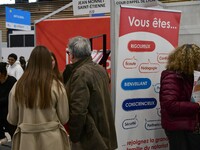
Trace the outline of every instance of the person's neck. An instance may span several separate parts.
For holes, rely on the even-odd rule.
[[[8,77],[8,75],[6,75],[5,78],[0,80],[0,81],[2,85],[5,81],[6,83],[6,81]]]
[[[80,59],[73,58],[72,60],[71,60],[73,64],[79,61]]]

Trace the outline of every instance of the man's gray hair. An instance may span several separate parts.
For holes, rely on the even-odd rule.
[[[81,36],[77,36],[72,38],[69,40],[68,46],[68,49],[71,54],[73,54],[74,57],[79,59],[84,58],[90,56],[91,56],[91,50],[90,41],[88,39]]]

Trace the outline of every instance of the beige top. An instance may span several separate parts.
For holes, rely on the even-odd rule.
[[[55,121],[59,121],[62,123],[60,124],[65,124],[69,119],[69,111],[68,100],[66,92],[64,88],[64,86],[62,86],[62,90],[59,90],[59,93],[55,80],[52,85],[52,89],[51,93],[53,102],[53,107],[46,109],[42,109],[36,108],[30,109],[20,105],[16,103],[15,96],[14,97],[15,93],[16,83],[13,87],[9,95],[9,105],[8,109],[9,109],[7,118],[8,122],[14,125],[18,125],[22,123],[34,124],[38,124],[48,122]]]
[[[53,107],[46,109],[42,109],[36,108],[30,109],[16,103],[15,98],[15,93],[16,83],[13,87],[9,95],[9,110],[7,118],[8,122],[14,125],[17,125],[17,128],[13,137],[12,142],[12,150],[34,150],[38,149],[43,150],[70,150],[70,144],[68,135],[64,128],[61,124],[65,124],[69,118],[69,111],[68,100],[66,92],[63,85],[61,90],[58,91],[57,87],[56,82],[53,82],[52,89],[51,93],[53,102]]]

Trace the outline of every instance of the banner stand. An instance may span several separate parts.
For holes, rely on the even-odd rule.
[[[167,63],[169,53],[178,45],[178,39],[180,24],[181,11],[178,11],[154,8],[146,8],[122,5],[120,9],[118,28],[119,29],[118,33],[114,39],[116,39],[115,48],[115,79],[116,83],[115,87],[116,91],[115,100],[115,121],[118,143],[118,149],[121,150],[161,150],[168,150],[169,147],[168,140],[161,125],[161,119],[159,98],[160,82],[160,76],[162,71],[164,70]]]

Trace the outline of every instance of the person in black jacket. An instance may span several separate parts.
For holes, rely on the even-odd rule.
[[[3,62],[0,62],[0,145],[5,144],[8,140],[6,136],[5,137],[5,132],[8,132],[12,138],[13,133],[14,134],[16,127],[11,125],[7,122],[8,104],[8,97],[9,93],[16,81],[17,81],[15,77],[11,76],[8,75],[6,69],[7,63]]]

